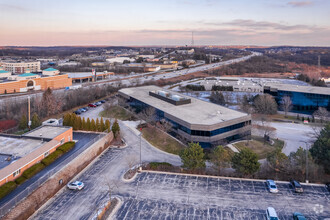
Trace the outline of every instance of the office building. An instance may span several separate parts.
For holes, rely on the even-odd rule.
[[[28,62],[17,62],[11,61],[9,62],[3,62],[2,65],[3,69],[12,73],[13,74],[22,74],[28,71],[33,73],[35,72],[39,72],[40,70],[40,61]]]
[[[156,110],[157,120],[165,119],[172,123],[172,129],[174,134],[178,135],[188,142],[199,142],[202,147],[206,148],[240,139],[250,138],[251,132],[251,116],[241,112],[229,109],[225,107],[183,95],[172,91],[168,91],[156,86],[145,86],[143,87],[127,88],[119,90],[119,94],[127,103],[138,111],[140,111],[148,107],[152,107]]]
[[[320,107],[323,107],[330,111],[330,88],[326,87],[304,86],[295,85],[279,84],[269,84],[264,86],[264,92],[273,96],[278,104],[278,105],[282,105],[281,104],[283,97],[287,96],[291,98],[292,104],[292,111],[300,113],[304,113],[308,114],[312,113]]]

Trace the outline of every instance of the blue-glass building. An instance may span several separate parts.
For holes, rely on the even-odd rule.
[[[164,119],[171,122],[173,133],[181,137],[188,142],[199,142],[201,146],[206,148],[226,142],[229,142],[240,139],[246,139],[251,137],[251,115],[226,108],[222,106],[207,102],[177,93],[172,91],[168,91],[156,86],[143,86],[145,87],[126,88],[119,91],[120,96],[124,98],[127,102],[127,103],[138,111],[151,107],[156,110],[157,120]]]
[[[278,105],[280,106],[282,102],[284,97],[287,96],[291,98],[292,104],[292,112],[311,114],[320,107],[323,107],[330,111],[330,88],[326,87],[302,86],[293,85],[285,84],[275,84],[270,86],[264,86],[264,93],[272,95],[275,99]]]

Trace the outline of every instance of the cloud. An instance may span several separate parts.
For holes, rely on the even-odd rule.
[[[308,6],[313,4],[313,2],[309,1],[290,1],[292,2],[288,2],[287,4],[293,7],[301,7]]]
[[[228,22],[201,22],[201,24],[211,26],[225,28],[237,28],[241,31],[252,31],[260,33],[271,32],[278,33],[282,32],[283,33],[303,33],[319,31],[320,31],[326,28],[324,28],[316,26],[304,25],[290,25],[279,23],[264,21],[246,20],[242,19],[239,19]]]
[[[29,10],[25,8],[17,5],[4,4],[0,4],[0,8],[1,10],[5,10],[8,11],[6,10],[15,11],[25,11]]]
[[[95,29],[75,30],[67,31],[55,29],[49,30],[28,31],[18,30],[20,33],[13,33],[4,31],[0,41],[0,45],[183,45],[190,44],[191,40],[191,32],[194,31],[195,45],[263,45],[267,46],[278,45],[317,46],[330,46],[330,28],[326,27],[307,25],[289,25],[280,23],[264,21],[246,20],[233,20],[226,22],[214,22],[200,21],[194,26],[188,25],[184,28],[152,29],[137,29],[133,30],[107,29]]]

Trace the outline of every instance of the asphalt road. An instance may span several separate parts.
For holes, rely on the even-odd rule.
[[[86,148],[90,147],[86,144],[93,139],[99,135],[100,134],[92,133],[73,132],[73,140],[77,140],[77,141],[74,148],[70,151],[61,157],[53,163],[28,180],[18,187],[8,195],[0,200],[0,207],[15,197],[20,193],[30,186],[33,183],[37,181],[43,176],[52,171],[56,170],[60,170],[66,164],[61,164],[64,160],[82,148]]]
[[[116,85],[120,81],[123,85],[127,85],[127,86],[136,84],[136,78],[131,78],[129,77],[134,77],[139,76],[138,79],[142,82],[146,82],[152,80],[157,80],[162,78],[166,79],[171,78],[190,73],[209,70],[222,66],[244,61],[254,56],[260,56],[261,54],[256,52],[252,52],[252,54],[247,56],[226,61],[199,66],[181,70],[177,71],[165,72],[160,74],[149,76],[151,73],[134,74],[127,76],[126,75],[122,76],[116,76],[111,79],[117,81],[97,81],[103,84],[109,84]],[[16,96],[0,96],[0,104],[7,101],[20,102],[24,101],[26,103],[28,95],[33,98],[42,96],[42,91],[31,94],[27,94]],[[59,89],[53,91],[55,95],[59,95],[65,92],[65,89]],[[96,84],[81,84],[85,87],[93,86]],[[129,78],[131,79],[123,79],[125,78]]]
[[[324,219],[330,216],[330,198],[329,193],[324,186],[309,186],[303,185],[305,192],[301,194],[294,193],[292,187],[287,183],[277,183],[279,194],[272,194],[268,192],[265,182],[233,179],[204,177],[148,173],[141,173],[131,184],[132,191],[121,191],[120,195],[123,201],[123,203],[116,214],[114,219],[224,219],[266,219],[265,210],[269,207],[274,207],[280,219],[292,219],[293,212],[301,212],[309,219]]]
[[[283,147],[282,152],[288,155],[292,152],[296,152],[299,147],[306,148],[306,143],[309,149],[316,139],[317,130],[314,130],[314,128],[308,125],[304,124],[289,123],[277,122],[272,122],[271,121],[270,126],[276,128],[275,136],[285,142],[284,149]]]
[[[95,215],[95,210],[106,202],[108,195],[107,183],[115,183],[112,194],[121,198],[122,204],[115,215],[115,219],[265,219],[265,210],[269,205],[276,209],[280,219],[288,219],[296,211],[302,212],[310,219],[323,219],[330,216],[329,195],[324,186],[303,185],[305,193],[301,195],[294,193],[288,183],[277,183],[280,193],[272,194],[267,191],[265,183],[260,181],[235,180],[231,179],[145,173],[139,174],[133,182],[124,182],[121,178],[131,163],[139,164],[139,136],[120,121],[122,135],[129,146],[122,149],[114,148],[107,150],[99,159],[77,178],[85,183],[86,187],[81,191],[71,191],[65,188],[39,210],[31,219],[88,219]],[[154,148],[142,139],[142,161],[165,161],[180,166],[180,157],[165,153]]]

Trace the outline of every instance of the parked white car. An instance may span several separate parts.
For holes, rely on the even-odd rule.
[[[266,180],[266,183],[268,188],[271,193],[278,193],[278,190],[274,181],[272,180]]]
[[[266,211],[266,214],[267,220],[279,220],[279,219],[275,210],[273,207],[268,207]]]
[[[84,185],[84,183],[79,181],[73,181],[75,182],[68,183],[67,186],[69,189],[74,190],[79,190],[83,189]]]

